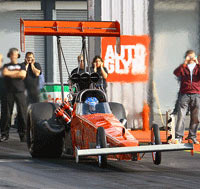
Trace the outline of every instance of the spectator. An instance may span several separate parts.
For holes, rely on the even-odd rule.
[[[45,81],[43,73],[41,73],[39,77],[39,90],[42,90],[43,89],[45,85]]]
[[[197,58],[198,59],[198,63],[200,63],[200,53]]]
[[[0,55],[0,68],[2,68],[3,59],[3,55],[1,53]]]
[[[181,96],[180,88],[177,94],[177,98],[175,104],[174,110],[173,110],[172,114],[177,115],[179,106],[179,103]],[[177,78],[177,80],[180,86],[180,84],[181,78]],[[190,109],[189,111],[189,106],[186,114],[187,115],[189,115]]]
[[[4,65],[3,70],[3,76],[5,77],[6,97],[6,104],[5,113],[3,113],[3,115],[1,125],[1,141],[3,141],[8,140],[9,136],[9,127],[11,123],[11,118],[14,104],[15,102],[17,106],[18,118],[19,118],[18,131],[20,139],[21,142],[25,142],[25,137],[27,116],[27,110],[26,99],[24,94],[25,88],[23,79],[26,77],[26,70],[25,65],[21,64],[18,64],[18,58],[20,58],[19,50],[15,48],[11,48],[8,53],[7,55],[10,59],[10,63]]]
[[[83,55],[81,54],[77,57],[78,63],[78,67],[72,70],[71,75],[73,75],[75,73],[79,73],[80,74],[84,72],[85,64],[84,66]]]
[[[27,90],[28,100],[28,104],[36,103],[39,102],[39,95],[40,91],[39,86],[39,77],[42,73],[42,71],[41,67],[39,63],[35,62],[35,58],[33,53],[31,52],[27,52],[25,56],[25,62],[21,64],[24,66],[25,66],[27,73],[26,78],[24,80],[25,86]]]
[[[43,73],[39,76],[39,83],[40,97],[40,102],[48,102],[48,98],[46,89],[45,88],[45,79]]]
[[[196,144],[200,144],[199,143],[196,138],[196,135],[200,118],[200,70],[200,66],[193,50],[188,50],[185,54],[185,59],[184,64],[182,64],[177,68],[174,70],[174,74],[181,79],[180,92],[180,98],[178,112],[177,122],[175,131],[176,143],[181,143],[184,135],[184,119],[188,108],[189,106],[190,112],[190,118],[191,116],[189,128],[188,142]]]
[[[177,94],[177,98],[175,104],[172,114],[176,115],[178,113],[179,101],[181,96],[180,89]],[[180,84],[180,80],[182,79],[178,78],[177,77],[178,84]]]
[[[100,88],[104,90],[106,94],[107,90],[107,84],[106,80],[108,76],[108,72],[106,68],[104,67],[103,60],[100,56],[95,56],[93,60],[93,63],[92,64],[94,72],[98,73],[100,77],[100,80],[98,81],[96,86],[98,87],[96,88]]]
[[[71,75],[75,74],[77,73],[81,75],[81,74],[85,72],[85,65],[83,60],[83,56],[84,55],[80,54],[77,59],[78,61],[78,67],[73,70],[72,69]],[[88,83],[80,81],[77,86],[78,87],[78,91],[80,91],[88,88],[89,87]]]
[[[180,89],[177,95],[177,98],[175,104],[174,110],[173,110],[172,114],[175,114],[176,115],[178,111],[179,103],[179,101],[181,96]],[[200,55],[198,55],[197,59],[198,61],[198,65],[200,62]],[[180,84],[181,78],[177,78],[178,83]],[[189,115],[190,109],[189,111],[189,106],[186,114],[187,115]]]
[[[1,120],[3,116],[3,113],[5,113],[6,107],[6,91],[5,87],[4,80],[2,73],[2,67],[3,57],[0,53],[0,93],[1,109]]]
[[[5,88],[4,79],[2,73],[2,67],[3,57],[0,53],[0,97],[1,101],[4,95],[5,97]]]

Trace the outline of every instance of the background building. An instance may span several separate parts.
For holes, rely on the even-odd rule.
[[[151,56],[149,65],[150,67],[150,78],[148,83],[137,83],[131,84],[109,83],[108,96],[110,100],[115,101],[122,102],[128,111],[129,123],[130,127],[142,126],[141,119],[141,113],[144,101],[148,100],[151,105],[153,104],[152,91],[152,82],[155,81],[162,111],[164,112],[169,109],[172,109],[175,101],[179,86],[173,74],[174,68],[183,62],[184,52],[188,49],[193,49],[199,54],[199,25],[200,21],[199,12],[199,0],[105,0],[92,0],[72,1],[58,1],[52,0],[30,1],[0,1],[0,51],[4,56],[4,62],[8,61],[6,55],[9,48],[14,47],[19,47],[19,21],[20,17],[24,19],[69,20],[85,20],[89,17],[90,20],[120,20],[122,35],[140,35],[147,34],[151,36]],[[26,39],[26,51],[31,51],[35,52],[36,60],[41,63],[45,76],[46,83],[59,83],[59,79],[57,58],[56,37],[28,36]],[[81,37],[62,37],[62,44],[66,58],[70,71],[77,66],[77,56],[81,51]],[[88,43],[89,45],[90,61],[93,56],[101,53],[99,38],[90,38]],[[63,62],[65,82],[67,79],[67,73]],[[24,55],[23,52],[20,61],[23,61]],[[154,108],[155,112],[157,112],[157,108]]]
[[[109,85],[108,95],[110,100],[115,101],[122,102],[128,111],[129,117],[129,126],[137,127],[137,123],[141,128],[141,121],[140,119],[144,101],[148,100],[155,113],[158,113],[157,104],[153,97],[153,81],[156,85],[156,89],[159,99],[162,113],[164,113],[168,110],[173,109],[177,97],[177,93],[179,89],[179,84],[173,74],[173,70],[184,61],[184,53],[189,49],[194,49],[198,55],[199,53],[199,18],[200,20],[199,7],[200,0],[129,0],[101,0],[101,4],[96,6],[96,8],[101,7],[101,14],[100,16],[101,20],[120,20],[122,35],[140,35],[147,34],[151,36],[151,55],[149,64],[150,68],[149,73],[150,78],[148,83],[121,84],[111,83]]]
[[[127,1],[119,0],[101,0],[101,19],[105,21],[108,20],[119,20],[121,27],[121,35],[140,35],[149,34],[148,11],[148,0],[125,0]],[[147,99],[148,83],[138,82],[137,83],[129,84],[113,83],[109,83],[108,89],[108,96],[111,101],[121,102],[125,107],[127,111],[128,115],[128,119],[129,127],[133,127],[135,128],[142,127],[142,122],[141,111],[142,113],[144,103]]]
[[[8,60],[6,56],[8,49],[12,47],[20,47],[20,40],[19,36],[20,27],[19,22],[20,18],[26,19],[53,20],[87,20],[87,1],[66,1],[44,0],[39,1],[0,1],[0,36],[0,51],[4,56],[4,62],[7,62]],[[36,59],[42,66],[45,76],[46,82],[55,83],[59,82],[58,66],[57,59],[56,37],[28,36],[26,38],[26,51],[32,51],[36,54]],[[81,38],[75,37],[63,37],[61,40],[65,55],[67,57],[67,61],[69,65],[69,69],[72,70],[77,64],[77,57],[81,51]],[[67,73],[63,63],[64,76],[67,76]],[[23,61],[24,56],[23,52],[20,61]]]
[[[176,95],[179,89],[179,85],[175,77],[172,73],[175,68],[184,61],[184,53],[189,49],[193,49],[198,54],[200,53],[199,48],[199,28],[200,19],[199,6],[200,0],[180,0],[182,1],[174,0],[169,0],[165,1],[159,0],[155,0],[154,9],[154,31],[153,35],[154,41],[153,51],[154,57],[153,61],[154,67],[154,79],[156,83],[157,87],[158,94],[160,99],[161,108],[164,112],[168,109],[173,107],[176,99],[177,95]]]

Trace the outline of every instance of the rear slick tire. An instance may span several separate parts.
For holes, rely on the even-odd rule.
[[[63,132],[53,133],[46,129],[42,123],[44,121],[46,121],[51,125],[57,124],[54,113],[56,108],[56,105],[52,103],[37,103],[31,105],[28,111],[27,130],[27,145],[30,153],[33,158],[57,158],[61,157],[63,150],[63,140],[64,134]]]

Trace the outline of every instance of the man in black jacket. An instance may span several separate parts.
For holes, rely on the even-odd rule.
[[[41,67],[39,63],[35,62],[35,58],[33,52],[27,52],[25,58],[25,62],[21,64],[26,67],[27,74],[25,79],[24,80],[25,86],[27,90],[28,98],[28,104],[36,103],[39,102],[39,77],[42,72],[42,71]]]
[[[6,90],[5,85],[4,78],[2,74],[3,67],[2,66],[3,61],[3,57],[0,53],[0,93],[1,109],[1,121],[3,116],[4,118],[4,115],[3,114],[7,112],[5,112],[6,108]],[[0,128],[2,127],[0,123]]]
[[[0,97],[1,101],[4,95],[5,97],[5,88],[4,79],[2,74],[2,70],[3,66],[2,68],[3,57],[1,53],[0,56]]]
[[[78,67],[72,70],[71,75],[72,75],[76,73],[80,74],[84,72],[85,64],[84,66],[83,55],[81,54],[77,57],[78,63]]]
[[[17,107],[19,122],[18,127],[18,131],[20,138],[20,142],[25,142],[26,125],[27,117],[27,109],[26,100],[24,92],[25,90],[24,81],[23,81],[26,76],[26,68],[22,64],[18,64],[18,58],[20,57],[19,50],[15,48],[11,48],[8,53],[7,57],[11,59],[10,63],[4,65],[3,68],[3,73],[2,71],[5,80],[6,94],[6,101],[5,110],[3,114],[2,113],[1,128],[1,141],[3,141],[8,140],[9,136],[9,127],[11,123],[11,119],[14,103],[16,103]]]
[[[83,55],[81,54],[77,57],[78,63],[78,67],[72,70],[71,75],[72,76],[74,74],[80,74],[80,75],[84,73],[85,71],[85,66],[83,58]],[[78,87],[78,91],[80,91],[86,89],[88,87],[88,83],[87,83],[80,81],[77,86]]]

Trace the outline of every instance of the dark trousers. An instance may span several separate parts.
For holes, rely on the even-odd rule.
[[[2,123],[2,119],[6,119],[7,117],[7,95],[5,94],[1,96],[1,125],[0,123],[1,134],[3,131],[3,127],[4,127]],[[8,129],[9,131],[10,126],[9,124],[7,131]],[[6,133],[9,132],[8,130]]]
[[[14,93],[8,92],[5,98],[5,102],[2,113],[1,126],[1,135],[9,136],[9,128],[11,124],[11,120],[13,109],[13,108],[15,102],[17,106],[18,120],[18,132],[20,136],[24,136],[26,131],[27,113],[27,109],[26,98],[23,92]]]
[[[200,120],[200,94],[182,94],[180,97],[179,107],[177,120],[176,129],[176,137],[183,137],[184,135],[184,129],[185,131],[184,123],[185,117],[189,106],[190,112],[190,117],[189,134],[188,138],[196,138],[196,135],[198,127]]]
[[[38,90],[32,91],[27,90],[27,94],[28,104],[38,103],[40,101],[39,96],[39,91]]]

